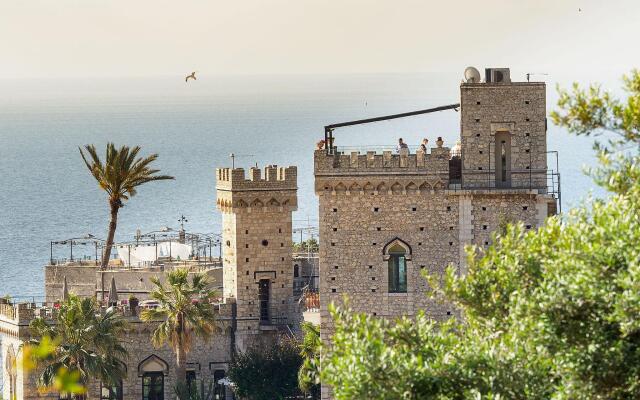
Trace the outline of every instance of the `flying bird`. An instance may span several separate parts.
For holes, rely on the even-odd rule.
[[[190,78],[194,80],[197,80],[196,75],[195,77],[196,72],[192,72],[191,74],[185,77],[185,82],[189,82],[188,81]]]

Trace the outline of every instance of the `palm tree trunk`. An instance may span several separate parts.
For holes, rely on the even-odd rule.
[[[177,365],[176,370],[176,382],[178,386],[186,383],[186,353],[184,349],[184,344],[179,344],[177,349],[176,356],[176,361]]]
[[[114,237],[117,225],[117,219],[119,206],[117,202],[113,201],[110,201],[110,215],[111,215],[108,234],[101,266],[101,269],[104,270],[107,268],[111,253],[112,247],[114,241]],[[104,292],[103,295],[104,298]]]

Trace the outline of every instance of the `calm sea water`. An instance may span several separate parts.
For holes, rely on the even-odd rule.
[[[187,85],[180,77],[133,79],[54,81],[0,81],[0,294],[39,296],[43,294],[43,268],[49,257],[49,241],[91,234],[105,238],[108,221],[106,197],[89,174],[78,153],[78,146],[93,142],[101,149],[108,140],[117,144],[142,145],[143,151],[159,153],[158,167],[165,173],[175,176],[176,180],[148,184],[120,211],[117,240],[129,240],[138,228],[145,232],[165,226],[177,227],[180,214],[188,217],[187,230],[198,232],[220,232],[220,216],[215,207],[215,167],[230,166],[229,153],[237,153],[236,166],[297,165],[299,169],[299,208],[294,217],[296,227],[317,223],[317,201],[313,192],[313,151],[315,143],[323,136],[323,126],[330,123],[407,111],[458,102],[459,76],[453,74],[392,75],[229,77],[201,78]],[[459,113],[448,112],[337,130],[337,145],[392,145],[401,136],[410,144],[417,144],[420,138],[442,136],[449,146],[455,142],[459,129]],[[563,187],[563,205],[565,209],[585,196],[593,185],[581,172],[582,165],[593,163],[592,140],[570,136],[551,125],[549,132],[549,149],[559,150]],[[549,84],[549,109],[555,100],[554,86]]]

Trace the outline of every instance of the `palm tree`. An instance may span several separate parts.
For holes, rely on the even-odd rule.
[[[132,148],[124,145],[117,150],[113,143],[108,143],[106,149],[105,163],[101,162],[94,145],[86,145],[85,149],[90,158],[90,162],[81,148],[78,149],[87,167],[98,183],[101,189],[107,192],[110,209],[110,220],[108,234],[101,266],[103,270],[107,267],[110,256],[117,224],[117,218],[119,209],[124,206],[123,202],[136,194],[138,186],[151,181],[174,179],[171,175],[155,175],[160,170],[150,168],[150,164],[157,159],[158,155],[154,154],[144,158],[137,156],[140,150],[139,145]]]
[[[71,294],[68,299],[61,304],[53,324],[48,323],[41,317],[36,317],[30,324],[30,331],[33,338],[28,345],[53,344],[53,346],[45,357],[34,361],[43,368],[38,380],[39,387],[52,387],[58,378],[66,373],[70,376],[76,376],[80,383],[85,389],[90,378],[97,378],[108,384],[117,384],[126,374],[126,367],[122,360],[127,357],[127,352],[118,339],[125,332],[126,324],[113,308],[108,308],[105,313],[100,312],[97,301],[93,298],[80,298]],[[84,395],[66,393],[67,398],[84,399]]]
[[[176,354],[176,363],[177,385],[184,385],[186,377],[186,354],[190,351],[194,335],[207,339],[215,330],[214,310],[211,303],[217,296],[216,291],[209,289],[210,283],[204,274],[192,274],[191,283],[189,283],[189,274],[187,269],[177,269],[166,274],[166,280],[169,285],[165,286],[157,277],[153,277],[152,281],[155,286],[154,290],[150,293],[150,297],[158,302],[159,306],[154,309],[146,309],[141,312],[141,319],[148,322],[155,321],[162,321],[152,334],[152,343],[158,348],[167,342]]]

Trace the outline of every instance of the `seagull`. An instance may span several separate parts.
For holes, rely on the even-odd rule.
[[[193,80],[197,80],[196,76],[195,75],[196,72],[195,71],[193,72],[189,75],[185,77],[185,82],[189,82],[188,81],[191,77]]]

